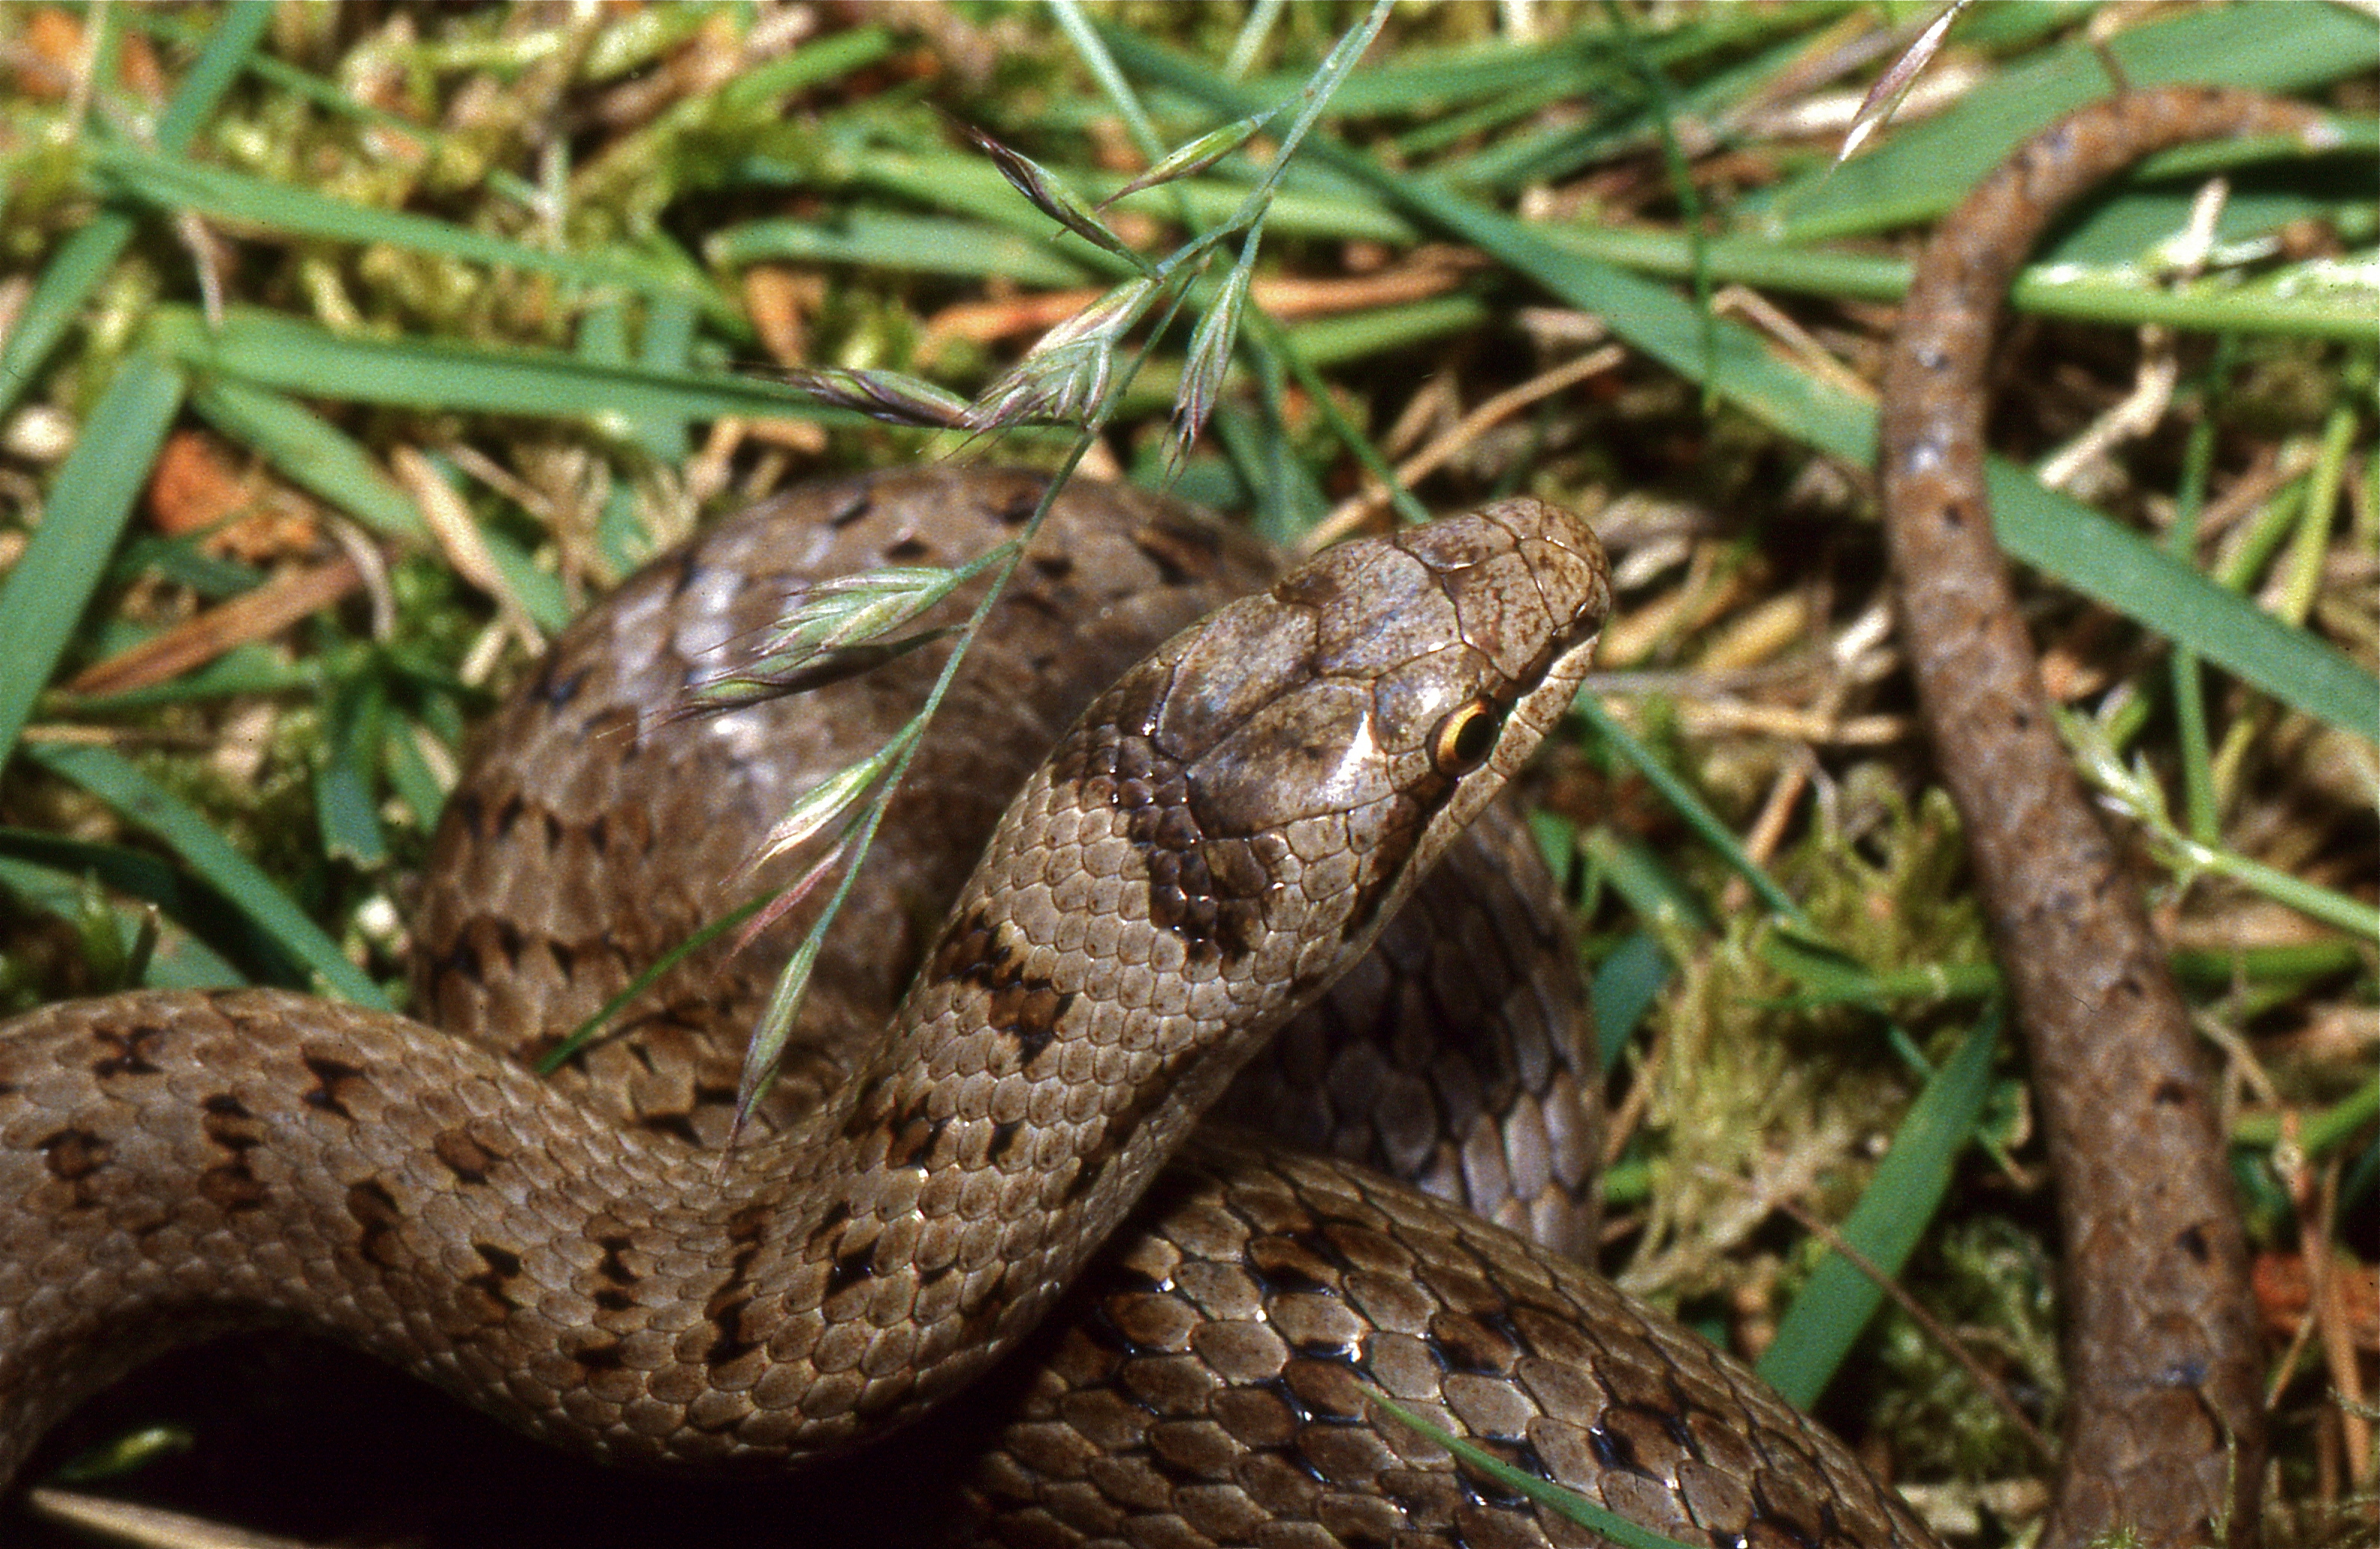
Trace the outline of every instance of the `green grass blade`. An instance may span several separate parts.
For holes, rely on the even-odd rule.
[[[103,211],[59,247],[0,348],[0,415],[5,415],[33,380],[51,349],[75,319],[87,297],[121,254],[135,229],[135,220],[122,212]],[[250,56],[273,19],[271,6],[256,5],[225,7],[204,49],[160,117],[155,137],[162,152],[182,152]]]
[[[2011,287],[2010,305],[2021,312],[2117,325],[2163,324],[2203,331],[2234,331],[2361,343],[2370,337],[2379,301],[2369,287],[2344,285],[2327,288],[2279,280],[2233,284],[2220,277],[2177,287],[2152,283],[2144,276],[2072,274],[2052,255],[2023,269]],[[1758,238],[1723,236],[1706,244],[1711,279],[1771,290],[1881,301],[1896,301],[1907,292],[1911,265],[1900,260],[1789,245]],[[1548,226],[1542,233],[1567,252],[1642,274],[1675,279],[1691,274],[1694,249],[1686,238],[1674,232],[1619,227]],[[2241,224],[2240,231],[2269,232],[2273,225],[2262,220]],[[2152,227],[2159,233],[2180,229],[2178,222]]]
[[[1935,1214],[1948,1189],[1952,1167],[1976,1124],[1990,1085],[1999,1018],[1995,1011],[1968,1034],[1951,1058],[1938,1068],[1903,1118],[1887,1155],[1840,1233],[1848,1244],[1887,1274],[1897,1274]],[[1779,1323],[1776,1338],[1755,1370],[1790,1401],[1805,1410],[1815,1403],[1883,1299],[1884,1291],[1840,1254],[1829,1250]]]
[[[84,880],[153,907],[181,929],[155,957],[142,982],[161,986],[217,987],[256,982],[301,983],[304,972],[273,939],[237,910],[224,895],[155,855],[117,846],[96,844],[29,830],[0,827],[0,887],[24,903],[70,921],[78,915]]]
[[[2142,538],[2001,460],[1989,470],[2000,541],[2008,553],[2149,627],[2294,707],[2363,738],[2380,739],[2380,683],[2345,654],[2225,591]],[[1775,357],[1753,332],[1725,320],[1709,321],[1670,291],[1615,268],[1575,257],[1536,227],[1454,195],[1430,181],[1391,171],[1318,136],[1310,152],[1369,184],[1379,195],[1481,247],[1569,303],[1599,315],[1633,345],[1780,431],[1858,467],[1874,463],[1874,409]],[[1111,45],[1134,67],[1236,117],[1261,106],[1187,62],[1124,32],[1112,32]]]
[[[845,263],[896,271],[1011,278],[1029,285],[1058,287],[1090,284],[1089,272],[1061,256],[1049,240],[978,222],[856,209],[832,220],[762,219],[723,228],[703,244],[706,256],[720,266],[735,266],[764,262]]]
[[[1602,1536],[1624,1549],[1690,1549],[1686,1545],[1646,1529],[1573,1491],[1511,1465],[1472,1442],[1445,1431],[1373,1388],[1366,1397],[1394,1419],[1454,1455],[1463,1466],[1526,1496],[1548,1509]]]
[[[296,484],[346,512],[381,536],[417,544],[427,543],[430,536],[412,501],[352,438],[292,400],[225,377],[203,379],[192,392],[192,407],[229,438],[260,455],[276,470]]]
[[[632,257],[549,251],[429,217],[379,209],[118,143],[101,150],[91,170],[103,189],[121,197],[166,211],[190,211],[208,217],[252,225],[283,235],[360,245],[382,243],[409,250],[492,266],[506,266],[591,286],[611,286],[655,296],[683,296],[716,312],[733,314],[729,302],[707,287],[688,297],[683,275],[660,271]]]
[[[1648,933],[1639,932],[1629,936],[1597,966],[1590,994],[1595,1015],[1599,1069],[1613,1069],[1623,1048],[1671,976],[1670,965],[1657,940]]]
[[[333,993],[359,1005],[386,1010],[390,1004],[379,986],[344,956],[337,945],[252,862],[239,853],[198,812],[119,755],[102,748],[42,743],[28,746],[25,755],[54,774],[78,785],[111,807],[126,821],[157,837],[183,860],[202,882],[220,892],[233,909],[263,933],[316,982],[306,987]]]
[[[1761,220],[1768,234],[1794,239],[1874,231],[1925,222],[1943,213],[2021,140],[2058,116],[2109,92],[2109,77],[2092,46],[2077,40],[2037,63],[2021,65],[1981,85],[1936,120],[1910,126],[1871,153],[1744,201],[1738,214]],[[2134,86],[2196,80],[2285,93],[2369,68],[2380,47],[2380,30],[2369,18],[2335,6],[2239,6],[2199,10],[2121,31],[2107,44]]]
[[[598,363],[556,351],[486,348],[420,337],[382,340],[343,335],[282,317],[235,310],[217,332],[187,308],[159,307],[151,324],[151,338],[164,354],[198,371],[218,372],[256,387],[352,402],[382,403],[451,412],[480,411],[549,418],[596,417],[621,434],[639,417],[804,419],[837,426],[868,423],[857,414],[819,407],[781,384],[717,374],[654,371],[631,364]]]
[[[114,553],[128,516],[181,402],[184,385],[180,373],[158,360],[135,356],[125,362],[91,413],[51,487],[46,516],[0,587],[0,655],[7,664],[0,677],[0,765],[5,765]]]

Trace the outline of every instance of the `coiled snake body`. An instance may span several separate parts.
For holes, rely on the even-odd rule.
[[[857,930],[847,1019],[861,1022],[905,957],[925,965],[881,1043],[831,1036],[794,1071],[762,1136],[714,1152],[732,1063],[698,1025],[754,988],[716,960],[683,971],[639,1005],[636,1034],[549,1085],[490,1049],[396,1018],[275,992],[143,993],[50,1007],[0,1031],[0,1479],[64,1409],[167,1343],[259,1322],[311,1326],[389,1358],[540,1434],[607,1458],[647,1464],[765,1462],[844,1447],[898,1425],[978,1375],[1067,1296],[975,1472],[984,1535],[1018,1543],[1568,1543],[1579,1531],[1458,1472],[1443,1451],[1375,1413],[1366,1384],[1646,1524],[1694,1542],[1927,1545],[1931,1535],[1840,1447],[1733,1364],[1549,1249],[1362,1166],[1281,1154],[1229,1131],[1188,1132],[1257,1045],[1369,943],[1438,855],[1487,887],[1417,907],[1455,921],[1455,948],[1412,945],[1292,1035],[1291,1076],[1238,1102],[1562,1243],[1587,1230],[1583,1052],[1564,1007],[1575,989],[1526,948],[1551,931],[1530,896],[1498,880],[1526,862],[1510,835],[1454,843],[1572,695],[1607,600],[1601,552],[1572,518],[1526,500],[1339,551],[1188,631],[1101,695],[1019,794],[940,931],[917,953],[909,911],[949,882],[898,875]],[[662,564],[565,645],[484,754],[494,773],[458,797],[441,847],[471,880],[424,911],[422,1002],[453,1024],[519,1044],[565,1026],[638,954],[589,906],[608,887],[638,891],[665,938],[717,905],[703,890],[738,860],[737,812],[772,813],[783,793],[710,775],[679,818],[626,799],[650,779],[631,684],[673,677],[736,628],[694,604],[746,586],[746,524]],[[1014,517],[1034,492],[1010,475],[897,475],[802,497],[827,531],[942,503]],[[1408,1014],[1461,999],[1495,1037],[1475,1100],[1415,1095]],[[1238,569],[1230,541],[1145,503],[1111,537],[1166,577]],[[1942,425],[1973,411],[1924,388],[1886,463],[1932,473]],[[1509,964],[1487,992],[1444,989],[1447,951]],[[617,882],[615,860],[672,852],[696,883]],[[795,719],[704,722],[712,744],[801,734]],[[959,772],[912,804],[983,808],[962,748]],[[1034,657],[1037,673],[1096,673],[1061,647]],[[611,756],[542,770],[540,760],[609,739]],[[1356,1119],[1337,1097],[1386,1092],[1381,1116]],[[1124,1237],[1084,1269],[1161,1169]],[[1956,525],[1974,506],[1962,484],[1941,496]],[[1451,1140],[1407,1117],[1441,1104]],[[1097,626],[1144,605],[1108,598]]]

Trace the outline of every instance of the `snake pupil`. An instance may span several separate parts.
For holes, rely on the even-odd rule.
[[[1440,723],[1432,738],[1433,761],[1439,773],[1451,776],[1466,774],[1480,766],[1494,746],[1498,723],[1493,705],[1484,699],[1475,699],[1450,713]]]

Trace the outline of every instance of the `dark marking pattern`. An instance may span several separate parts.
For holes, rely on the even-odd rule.
[[[349,1100],[369,1090],[370,1084],[364,1069],[326,1055],[308,1054],[301,1060],[317,1083],[304,1093],[303,1100],[309,1104],[353,1122],[355,1116],[346,1104]]]
[[[471,1186],[485,1185],[490,1175],[504,1158],[482,1144],[466,1130],[449,1129],[439,1134],[433,1142],[432,1152],[459,1181]]]
[[[406,1215],[390,1190],[378,1179],[368,1179],[348,1188],[346,1197],[346,1210],[358,1227],[358,1250],[366,1260],[385,1269],[398,1268],[406,1259],[399,1236]]]
[[[1060,992],[1048,978],[1025,973],[1017,951],[982,914],[976,913],[954,924],[933,954],[927,971],[934,982],[967,982],[988,994],[988,1026],[1013,1038],[1018,1052],[1015,1068],[1023,1069],[1049,1047],[1075,999],[1072,993]],[[871,1115],[867,1126],[872,1128],[877,1119]]]
[[[103,1082],[115,1078],[156,1075],[159,1069],[151,1057],[154,1045],[164,1041],[164,1030],[144,1025],[95,1031],[94,1039],[110,1052],[91,1063],[92,1074]]]
[[[226,1214],[237,1214],[262,1206],[268,1191],[250,1167],[248,1153],[266,1141],[266,1128],[232,1094],[214,1094],[201,1102],[201,1130],[209,1141],[227,1153],[225,1159],[202,1170],[197,1185],[200,1196]]]

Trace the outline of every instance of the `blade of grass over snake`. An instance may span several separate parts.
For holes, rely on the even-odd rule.
[[[259,868],[230,845],[201,815],[115,752],[101,748],[42,743],[26,746],[25,755],[52,774],[82,787],[113,808],[127,822],[155,835],[184,860],[201,881],[220,891],[234,909],[264,933],[323,990],[365,1006],[387,1010],[390,1003],[377,983],[346,959],[337,944],[322,932]]]
[[[1627,1549],[1690,1549],[1685,1545],[1645,1528],[1573,1492],[1509,1464],[1469,1441],[1439,1428],[1417,1413],[1400,1405],[1377,1389],[1366,1389],[1370,1401],[1407,1427],[1454,1455],[1467,1467]]]
[[[345,512],[382,537],[417,543],[426,543],[430,535],[411,500],[351,437],[292,400],[226,377],[212,376],[198,382],[191,394],[191,407],[229,438],[261,456],[284,477]]]
[[[2150,542],[2000,460],[1989,466],[1998,534],[2009,554],[2172,639],[2297,709],[2362,737],[2380,739],[2380,687],[2361,665],[2304,630],[2292,628],[2159,551]],[[1751,331],[1726,320],[1706,321],[1688,302],[1634,275],[1574,256],[1525,223],[1451,194],[1431,181],[1388,170],[1326,137],[1316,136],[1309,153],[1366,181],[1383,197],[1477,245],[1569,303],[1602,316],[1614,331],[1680,374],[1713,389],[1756,419],[1863,470],[1874,461],[1874,409],[1779,359]],[[1110,31],[1109,43],[1135,70],[1197,96],[1219,112],[1237,116],[1261,105],[1214,79],[1202,68],[1129,33]]]
[[[0,640],[5,642],[7,668],[0,674],[0,766],[15,748],[39,693],[48,683],[113,555],[133,506],[183,398],[182,374],[162,362],[138,355],[126,360],[92,411],[52,486],[44,518],[0,587]]]
[[[135,230],[135,218],[121,211],[104,210],[59,246],[0,347],[0,415],[5,415],[34,378],[50,350],[71,324],[88,296],[113,266]],[[237,5],[218,12],[216,24],[202,51],[158,121],[154,138],[162,152],[170,155],[182,152],[226,90],[249,62],[273,17],[272,6]],[[7,738],[0,737],[0,755],[5,755]]]
[[[1928,1226],[1947,1191],[1953,1165],[1973,1129],[1989,1089],[2000,1016],[1995,1008],[1967,1035],[1950,1059],[1938,1067],[1904,1116],[1877,1171],[1839,1231],[1852,1250],[1887,1273],[1897,1273]],[[1818,1398],[1882,1299],[1885,1292],[1849,1261],[1830,1250],[1780,1321],[1775,1340],[1756,1366],[1757,1372],[1796,1406],[1807,1409]]]

